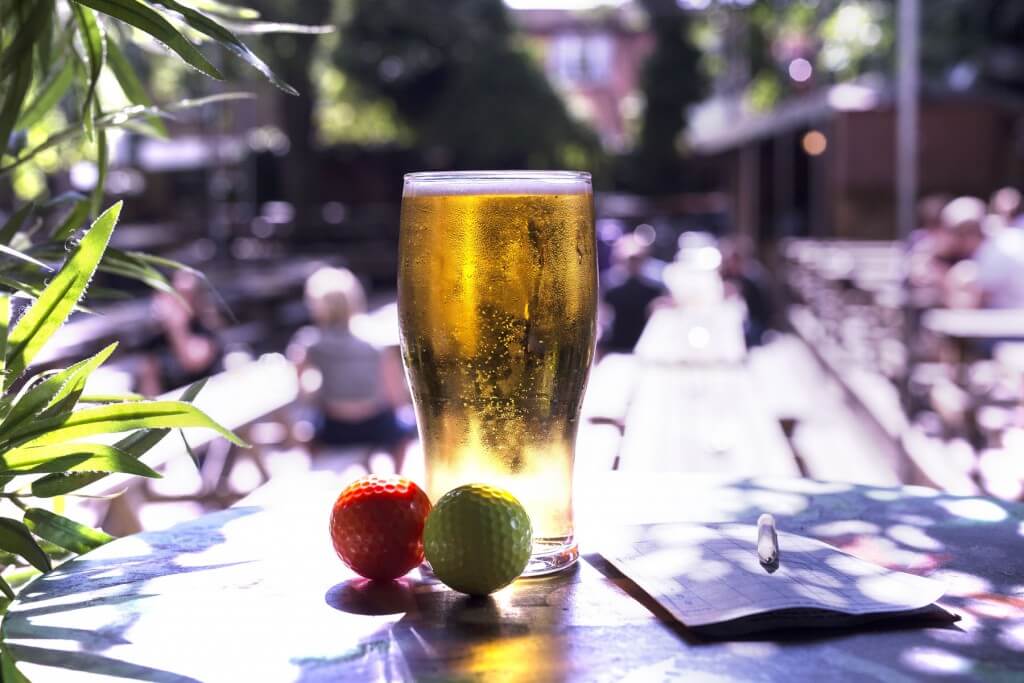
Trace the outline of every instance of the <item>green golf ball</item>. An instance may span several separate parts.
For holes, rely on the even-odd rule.
[[[451,490],[437,501],[427,519],[424,528],[424,552],[436,577],[451,588],[470,595],[487,595],[509,584],[522,573],[531,555],[532,543],[532,525],[523,505],[507,491],[484,484],[468,484]]]

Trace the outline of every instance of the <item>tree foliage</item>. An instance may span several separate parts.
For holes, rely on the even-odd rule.
[[[644,64],[640,83],[645,103],[638,142],[633,153],[625,159],[620,181],[629,189],[646,193],[658,193],[676,190],[685,184],[682,137],[686,126],[687,109],[705,96],[706,85],[700,69],[701,55],[692,40],[692,18],[673,0],[643,0],[642,4],[648,15],[650,29],[655,39],[653,51]]]
[[[460,168],[479,167],[585,167],[594,161],[599,149],[595,135],[570,117],[563,104],[535,64],[515,44],[513,32],[502,0],[351,0],[333,57],[335,63],[371,96],[387,98],[436,166]]]

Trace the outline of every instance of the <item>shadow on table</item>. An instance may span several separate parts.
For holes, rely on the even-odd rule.
[[[577,570],[541,580],[523,580],[489,597],[471,597],[452,591],[433,579],[408,578],[386,583],[352,579],[334,585],[325,593],[325,603],[349,615],[403,615],[365,641],[376,641],[376,662],[360,661],[359,671],[399,671],[416,671],[418,677],[452,680],[476,679],[498,676],[504,680],[535,679],[557,681],[565,677],[565,633],[569,626],[569,618],[562,610],[552,607],[547,597],[553,592],[576,583]],[[308,673],[304,665],[302,680],[318,680],[315,673],[318,662],[310,662]]]
[[[183,565],[177,561],[179,556],[208,550],[226,541],[220,528],[228,522],[257,512],[259,508],[244,507],[230,509],[179,525],[163,532],[140,534],[121,542],[143,547],[141,553],[124,556],[116,554],[121,544],[113,544],[74,559],[29,583],[8,610],[2,625],[3,647],[15,661],[157,683],[188,683],[196,679],[176,673],[139,665],[103,655],[104,650],[129,642],[125,635],[139,617],[138,612],[117,607],[154,596],[144,591],[147,581],[172,575],[208,571],[242,563]],[[83,622],[90,620],[83,611],[102,607],[102,621],[96,619],[94,628],[77,628],[48,626],[38,623],[47,614],[83,612]],[[46,641],[55,641],[54,647],[46,647]]]

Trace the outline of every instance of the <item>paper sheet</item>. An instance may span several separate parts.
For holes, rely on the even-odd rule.
[[[759,563],[756,551],[757,531],[755,525],[725,524],[716,525],[662,524],[627,527],[622,536],[602,549],[602,555],[687,626],[698,627],[784,610],[795,610],[780,616],[779,626],[796,626],[827,621],[829,616],[905,613],[929,606],[945,592],[942,583],[868,563],[817,540],[779,531],[780,558],[777,569],[771,573]]]

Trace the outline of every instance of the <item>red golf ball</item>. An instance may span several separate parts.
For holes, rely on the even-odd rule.
[[[382,477],[374,475],[367,475],[355,481],[340,494],[334,505],[330,521],[330,531],[334,547],[341,560],[355,572],[369,579],[390,580],[404,575],[423,561],[423,527],[432,506],[427,496],[419,486],[410,480],[397,476]]]

